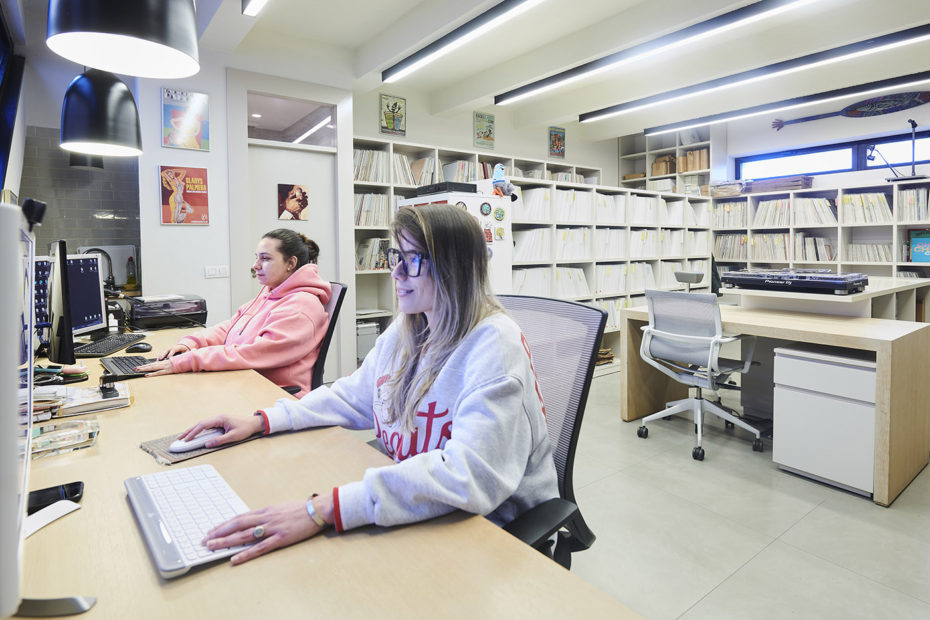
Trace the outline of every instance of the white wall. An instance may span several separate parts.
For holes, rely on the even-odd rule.
[[[230,280],[226,278],[205,278],[204,266],[230,265],[228,176],[227,172],[226,91],[225,68],[220,60],[201,51],[201,71],[191,78],[172,80],[140,79],[137,99],[142,127],[143,153],[139,158],[140,228],[142,247],[140,268],[144,293],[148,295],[171,293],[190,293],[200,295],[207,301],[208,323],[213,324],[230,317],[233,308],[230,302]],[[210,119],[210,152],[205,152],[161,147],[161,91],[163,87],[177,88],[206,93],[209,97]],[[206,168],[208,172],[209,225],[164,225],[160,224],[161,200],[159,170],[160,165],[185,166]],[[234,249],[252,255],[254,246]]]
[[[355,121],[355,134],[359,136],[387,139],[468,151],[539,160],[548,160],[548,127],[514,130],[511,111],[502,107],[477,110],[494,114],[496,127],[495,149],[476,148],[472,141],[473,122],[472,111],[449,116],[430,115],[428,100],[422,93],[386,85],[381,89],[354,93]],[[566,158],[550,160],[554,162],[602,169],[602,184],[616,185],[618,168],[616,137],[597,142],[583,142],[577,133],[578,123],[565,124],[566,136]],[[379,96],[381,92],[407,99],[407,135],[403,138],[380,134],[379,115]]]
[[[24,99],[22,92],[18,102],[16,114],[5,176],[3,183],[3,189],[11,191],[17,198],[21,198],[20,193],[25,147],[26,128]]]

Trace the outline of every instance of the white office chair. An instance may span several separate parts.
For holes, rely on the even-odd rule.
[[[761,453],[763,446],[760,431],[746,423],[725,406],[703,399],[702,389],[715,390],[734,387],[726,383],[732,373],[745,373],[750,369],[756,337],[725,336],[722,332],[721,318],[716,296],[709,294],[646,290],[645,294],[648,305],[649,325],[642,328],[644,332],[640,352],[644,361],[680,383],[697,389],[696,396],[667,403],[666,409],[643,418],[636,434],[643,439],[648,436],[647,422],[691,410],[698,439],[691,455],[695,460],[704,460],[704,450],[702,444],[704,415],[708,413],[724,419],[727,427],[738,426],[754,434],[753,450]],[[722,345],[742,339],[748,344],[748,353],[745,361],[726,359],[719,356]]]

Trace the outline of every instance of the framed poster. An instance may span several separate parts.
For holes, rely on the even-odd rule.
[[[161,208],[161,223],[172,225],[176,224],[203,225],[209,224],[207,169],[201,168],[160,166]]]
[[[406,99],[385,94],[380,94],[379,99],[380,103],[379,114],[380,129],[381,133],[402,136],[406,136]]]
[[[208,95],[199,93],[169,88],[162,88],[162,147],[177,148],[204,151],[209,151],[209,106]]]
[[[549,136],[548,141],[549,146],[548,151],[549,157],[565,158],[565,128],[549,127],[548,132]]]
[[[473,117],[473,124],[474,146],[493,149],[495,144],[495,116],[491,114],[475,111]]]
[[[295,220],[306,221],[309,217],[309,195],[306,185],[288,184],[278,184],[278,205],[277,216],[279,220]]]

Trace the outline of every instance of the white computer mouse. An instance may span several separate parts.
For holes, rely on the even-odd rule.
[[[210,429],[206,429],[190,440],[186,441],[178,440],[174,441],[169,447],[169,452],[184,452],[204,447],[204,444],[210,439],[221,435],[225,433],[224,429],[220,428],[214,428]]]

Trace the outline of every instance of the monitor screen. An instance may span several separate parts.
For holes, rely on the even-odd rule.
[[[70,303],[70,314],[72,335],[79,335],[105,328],[107,324],[107,316],[103,285],[103,277],[100,254],[69,254],[67,258],[67,274]],[[51,320],[49,314],[50,291],[53,291],[51,280],[54,273],[52,269],[54,258],[46,256],[36,256],[35,261],[35,303],[36,325],[40,328],[45,327]]]
[[[67,259],[71,312],[72,334],[79,335],[105,328],[107,324],[107,315],[103,287],[103,278],[101,268],[101,254],[87,254],[85,255],[69,255]]]
[[[33,350],[31,337],[33,330],[33,287],[32,276],[34,241],[19,207],[0,203],[0,618],[16,612],[20,602],[22,558],[31,443]]]

